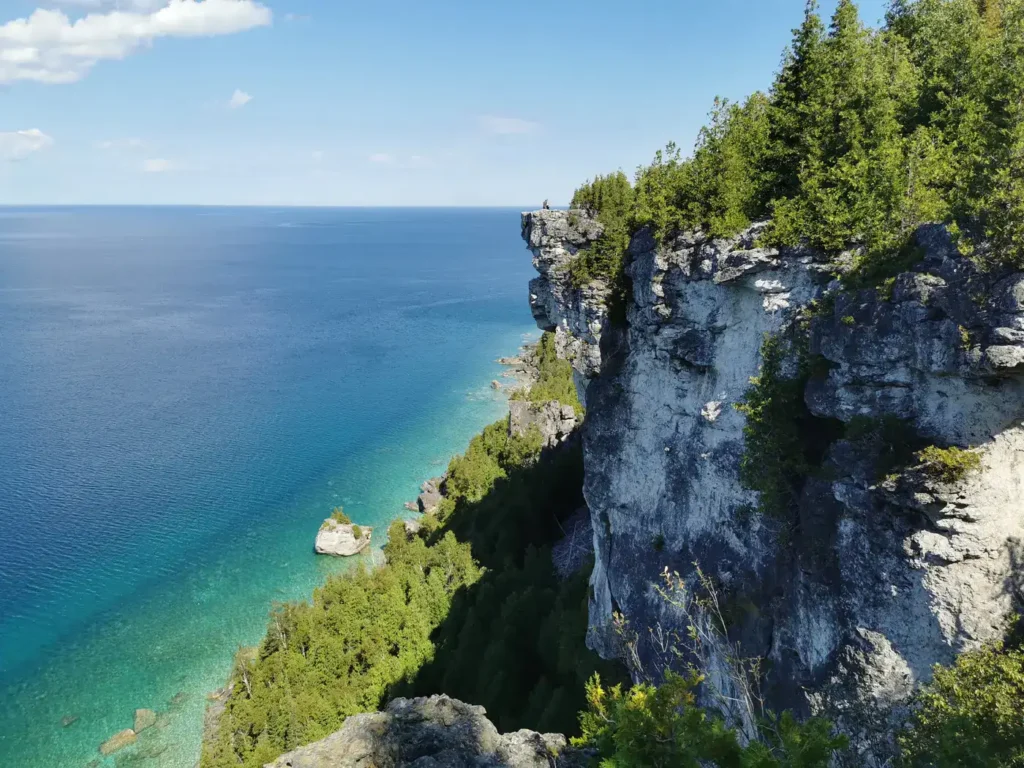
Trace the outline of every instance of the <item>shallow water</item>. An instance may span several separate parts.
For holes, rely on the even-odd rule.
[[[312,541],[320,520],[338,503],[358,522],[379,527],[376,543],[424,478],[437,473],[480,427],[504,413],[504,398],[488,386],[502,371],[493,361],[535,335],[526,297],[530,260],[519,238],[518,211],[505,209],[0,209],[0,757],[7,766],[83,766],[98,758],[98,743],[131,724],[134,708],[160,711],[160,724],[104,765],[192,766],[196,761],[205,693],[222,684],[235,649],[260,639],[272,601],[306,598],[327,573],[352,563],[313,556]]]

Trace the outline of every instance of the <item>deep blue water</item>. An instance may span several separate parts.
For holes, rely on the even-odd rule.
[[[320,520],[337,504],[381,534],[425,476],[436,474],[475,431],[504,412],[504,400],[487,385],[500,373],[493,359],[512,352],[533,329],[525,293],[531,264],[519,238],[518,211],[507,209],[418,209],[0,208],[0,759],[7,766],[83,766],[96,757],[99,741],[130,724],[136,706],[167,713],[135,752],[142,766],[191,766],[196,758],[204,692],[222,683],[236,647],[259,640],[271,601],[303,597],[341,562],[313,556],[311,544]],[[65,729],[63,716],[80,718]]]

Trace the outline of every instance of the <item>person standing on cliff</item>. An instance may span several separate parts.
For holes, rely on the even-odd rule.
[[[543,210],[549,210],[550,208],[549,203],[547,199],[546,198],[543,202],[542,207]]]

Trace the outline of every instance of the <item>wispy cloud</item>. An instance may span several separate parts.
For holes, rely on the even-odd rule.
[[[404,169],[411,169],[432,167],[433,163],[429,157],[417,154],[405,155],[403,154],[399,155],[382,152],[373,154],[367,158],[369,162],[380,165],[384,165]]]
[[[171,162],[165,159],[159,158],[146,159],[141,167],[144,173],[163,173],[172,170],[173,166]]]
[[[0,26],[0,83],[27,81],[54,84],[75,82],[83,77],[100,61],[123,59],[140,47],[163,37],[200,37],[232,34],[272,23],[271,10],[255,0],[166,0],[159,4],[142,0],[133,0],[127,4],[134,10],[116,10],[92,13],[73,21],[61,10],[38,9],[26,18],[15,19]],[[108,7],[110,3],[96,3],[96,8]]]
[[[238,89],[236,89],[226,105],[231,109],[238,109],[249,103],[253,97],[248,93]]]
[[[479,126],[486,132],[497,135],[506,135],[534,133],[540,129],[540,124],[535,122],[519,118],[490,115],[484,115],[477,118]]]
[[[10,132],[0,132],[0,158],[10,161],[16,161],[21,160],[36,152],[47,148],[54,143],[54,139],[37,128]]]
[[[123,138],[98,141],[95,145],[97,149],[108,151],[122,151],[143,149],[146,145],[146,142],[139,138]]]

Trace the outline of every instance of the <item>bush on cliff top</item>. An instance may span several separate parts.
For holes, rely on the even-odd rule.
[[[622,172],[583,184],[575,193],[572,206],[588,209],[606,226],[606,236],[581,254],[572,268],[579,284],[595,277],[619,279],[629,235],[647,225],[661,239],[683,230],[699,230],[712,237],[732,236],[757,219],[772,219],[765,241],[779,246],[806,243],[832,253],[857,245],[884,279],[886,260],[897,259],[911,232],[922,222],[946,221],[961,235],[961,247],[969,253],[980,236],[993,244],[984,263],[1024,265],[1024,0],[893,0],[883,28],[871,31],[860,22],[854,2],[840,0],[827,29],[811,0],[768,94],[756,93],[741,104],[717,99],[692,155],[684,160],[673,144],[636,172],[631,193]]]
[[[574,745],[596,747],[601,757],[600,768],[697,768],[713,765],[719,768],[827,768],[834,751],[845,748],[846,738],[833,736],[831,724],[816,717],[800,724],[788,713],[761,723],[762,737],[741,745],[735,730],[727,726],[720,717],[697,706],[695,692],[702,679],[696,672],[685,677],[669,672],[660,686],[639,684],[624,692],[620,686],[604,687],[596,675],[587,685],[588,710],[581,715],[582,737],[573,740]]]
[[[935,667],[933,680],[917,697],[915,710],[908,729],[899,737],[904,765],[910,768],[942,768],[958,766],[1023,766],[1024,761],[1024,655],[1018,650],[1003,651],[998,646],[962,654],[951,667]]]

